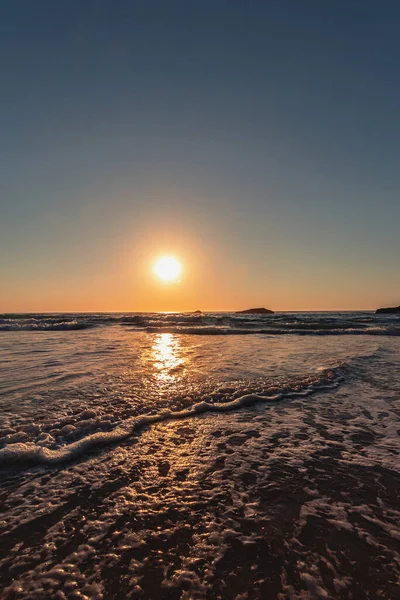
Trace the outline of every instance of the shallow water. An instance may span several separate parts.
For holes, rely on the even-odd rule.
[[[279,316],[280,322],[291,320],[291,329],[312,322],[307,334],[195,335],[186,329],[188,315],[146,316],[146,327],[123,323],[137,316],[83,316],[74,321],[92,326],[68,330],[43,328],[44,316],[34,318],[42,327],[32,327],[33,317],[8,319],[20,325],[0,334],[0,445],[0,579],[3,598],[393,598],[397,596],[400,571],[400,508],[398,498],[400,479],[400,339],[394,332],[399,323],[395,316],[384,320],[369,313],[323,314]],[[330,323],[347,334],[314,335]],[[379,329],[380,334],[346,332],[356,322],[366,330]],[[222,316],[231,321],[226,327],[238,329],[235,316]],[[270,316],[261,318],[263,331],[270,327]],[[204,322],[221,316],[200,316]],[[254,318],[245,319],[246,332]],[[58,324],[70,317],[57,315]],[[157,329],[147,322],[159,320]]]

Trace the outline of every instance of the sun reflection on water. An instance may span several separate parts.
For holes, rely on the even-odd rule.
[[[152,348],[152,353],[155,367],[157,371],[156,376],[160,381],[167,382],[169,383],[175,381],[177,377],[184,365],[185,361],[184,357],[182,355],[182,349],[178,337],[170,333],[161,333],[156,336],[155,342]]]

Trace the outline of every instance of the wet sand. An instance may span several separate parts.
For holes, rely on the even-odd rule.
[[[361,406],[357,415],[348,410],[356,404],[345,385],[337,392],[316,395],[312,400],[297,400],[270,407],[252,407],[230,415],[201,415],[183,422],[165,422],[154,425],[118,446],[97,450],[85,459],[62,468],[50,467],[3,472],[0,500],[7,516],[0,538],[0,558],[1,598],[103,599],[130,598],[171,599],[207,598],[212,599],[310,598],[349,599],[396,598],[399,587],[400,563],[400,509],[399,502],[400,476],[395,467],[399,454],[392,437],[384,441],[385,417],[379,432],[375,416]]]

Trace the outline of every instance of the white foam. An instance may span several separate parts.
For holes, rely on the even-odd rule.
[[[7,445],[0,450],[0,466],[13,465],[17,463],[46,464],[50,465],[65,462],[79,457],[92,448],[113,444],[123,441],[134,433],[151,424],[173,419],[183,419],[210,412],[223,413],[264,402],[277,402],[287,398],[304,398],[318,391],[335,389],[343,378],[339,369],[329,369],[320,373],[315,382],[307,385],[304,389],[287,389],[274,395],[246,394],[229,402],[212,404],[208,402],[202,401],[195,404],[190,408],[179,411],[164,410],[156,414],[149,414],[128,419],[111,431],[99,431],[72,443],[55,449],[46,446],[51,442],[51,436],[43,437],[38,444],[30,442],[20,442]]]

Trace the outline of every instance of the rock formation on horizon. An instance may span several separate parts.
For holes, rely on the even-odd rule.
[[[274,314],[274,311],[261,307],[259,308],[252,308],[239,311],[236,311],[236,314]]]
[[[400,306],[396,307],[392,307],[384,308],[380,308],[375,311],[375,314],[400,314]]]

